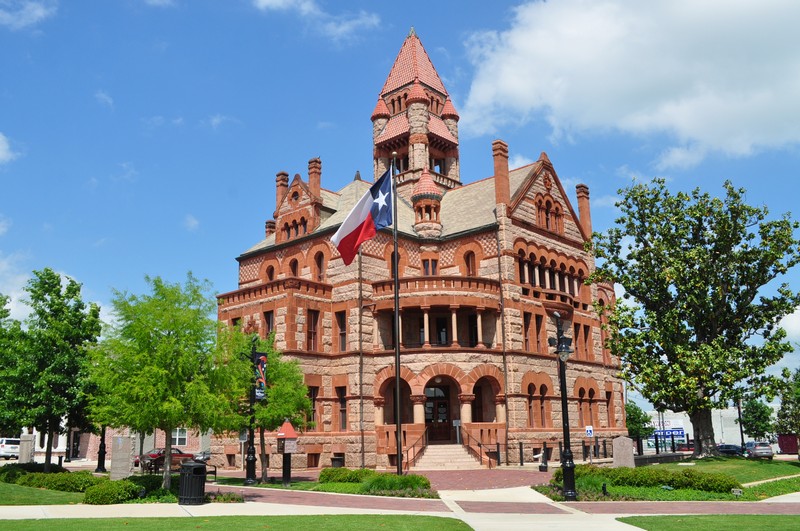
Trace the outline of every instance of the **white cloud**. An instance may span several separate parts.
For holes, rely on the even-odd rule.
[[[237,118],[222,114],[218,113],[209,117],[205,123],[215,130],[222,126],[223,124],[230,123],[238,124],[241,123]],[[174,125],[179,125],[182,123],[182,119],[180,122]]]
[[[94,95],[95,100],[101,105],[110,108],[114,108],[114,100],[109,94],[102,90],[97,90]]]
[[[597,197],[591,198],[592,207],[609,208],[616,208],[616,204],[620,199],[617,195],[604,195]]]
[[[57,2],[54,0],[34,1],[30,0],[0,0],[0,26],[5,26],[13,30],[17,30],[32,26],[55,14],[57,10]]]
[[[800,345],[800,307],[798,307],[794,313],[788,315],[781,320],[779,324],[787,333],[788,339],[794,343]]]
[[[123,162],[118,164],[120,171],[116,173],[111,176],[111,180],[117,182],[121,181],[132,182],[136,181],[139,172],[135,168],[133,162]]]
[[[659,168],[692,166],[714,151],[730,156],[746,156],[765,149],[779,149],[800,144],[800,57],[797,53],[796,22],[800,17],[800,3],[786,0],[753,3],[745,0],[642,2],[631,0],[562,0],[558,2],[529,2],[516,8],[511,26],[504,31],[476,33],[466,41],[475,72],[460,124],[468,135],[493,134],[501,126],[543,120],[550,125],[554,139],[611,130],[633,135],[667,135],[673,143],[656,162]]]
[[[192,215],[188,213],[184,218],[183,224],[185,229],[189,231],[194,231],[198,229],[200,224],[199,220]]]
[[[9,140],[3,133],[0,133],[0,165],[7,163],[17,158],[18,154],[12,151]]]
[[[355,39],[359,31],[375,28],[380,25],[380,18],[378,14],[361,10],[356,13],[332,14],[325,11],[319,6],[315,0],[253,0],[253,5],[262,12],[274,11],[295,12],[314,26],[315,32],[320,33],[338,42],[343,42]]]
[[[12,224],[11,220],[1,214],[0,215],[0,236],[4,235],[9,229],[10,228]]]
[[[519,154],[513,154],[509,159],[509,168],[516,169],[531,164],[535,161],[523,155]]]
[[[10,311],[10,317],[22,321],[30,314],[30,309],[21,301],[26,295],[23,289],[31,276],[21,271],[21,264],[25,258],[19,254],[13,254],[5,257],[0,250],[0,293],[11,298],[10,303],[8,307]]]

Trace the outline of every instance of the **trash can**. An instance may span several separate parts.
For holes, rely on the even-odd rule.
[[[190,461],[181,465],[180,471],[178,501],[179,505],[199,505],[204,504],[206,473],[206,464]]]
[[[332,457],[331,458],[331,466],[334,468],[340,468],[344,467],[344,456],[334,456]]]

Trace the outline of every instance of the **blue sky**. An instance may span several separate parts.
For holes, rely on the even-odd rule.
[[[594,230],[609,228],[615,217],[616,191],[636,179],[667,178],[673,190],[703,189],[717,195],[725,178],[748,190],[748,203],[768,206],[775,217],[788,210],[800,217],[797,168],[800,161],[800,83],[800,4],[792,1],[684,0],[649,2],[615,0],[531,2],[387,2],[315,0],[0,0],[0,293],[11,295],[13,316],[23,318],[22,289],[32,270],[50,267],[83,283],[85,297],[108,309],[112,289],[142,292],[145,274],[181,281],[188,270],[212,282],[217,293],[237,288],[237,255],[263,238],[264,223],[273,213],[276,172],[306,175],[308,159],[319,156],[323,165],[322,186],[337,191],[358,172],[372,175],[371,114],[381,88],[409,29],[414,26],[460,113],[462,180],[469,183],[492,174],[491,141],[498,137],[509,143],[512,165],[523,165],[546,151],[574,202],[574,185],[585,182],[591,189]],[[795,341],[800,341],[800,311],[783,321]],[[785,278],[800,290],[800,270]],[[795,369],[796,355],[785,362]]]

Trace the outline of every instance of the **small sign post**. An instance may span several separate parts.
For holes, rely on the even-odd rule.
[[[589,453],[590,461],[590,465],[593,464],[593,450],[591,446],[591,440],[594,435],[593,429],[593,425],[587,425],[585,428],[586,437],[590,439]]]
[[[283,473],[282,480],[284,488],[290,486],[291,480],[291,465],[292,453],[297,453],[297,441],[298,435],[290,422],[287,418],[277,433],[278,452],[283,454]]]

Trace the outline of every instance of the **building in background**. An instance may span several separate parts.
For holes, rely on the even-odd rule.
[[[346,187],[334,192],[323,187],[321,159],[310,159],[306,178],[281,171],[276,176],[276,210],[266,222],[264,238],[239,256],[238,289],[218,296],[219,320],[274,336],[276,348],[301,365],[313,404],[315,428],[300,435],[294,466],[328,466],[342,457],[347,466],[392,467],[396,456],[395,386],[400,385],[403,450],[420,443],[425,433],[430,444],[457,443],[500,449],[503,461],[517,461],[520,442],[529,456],[539,452],[545,442],[553,449],[562,438],[560,392],[568,393],[571,426],[577,447],[591,424],[600,440],[626,434],[622,382],[616,377],[620,361],[603,348],[603,333],[596,305],[614,304],[613,286],[584,284],[594,269],[594,259],[583,249],[592,232],[588,187],[577,185],[577,211],[545,152],[534,164],[509,169],[508,146],[499,139],[486,147],[494,161],[494,176],[473,175],[460,164],[458,113],[418,36],[410,31],[383,86],[371,116],[373,135],[373,179],[363,180],[359,174]],[[361,246],[362,256],[346,267],[330,239],[359,198],[395,159],[397,167],[400,333],[394,334],[393,239],[389,227]],[[567,364],[567,390],[558,389],[557,359],[547,342],[555,333],[557,311],[576,350]],[[394,374],[394,344],[400,342],[402,374]],[[218,440],[213,451],[228,454],[236,441]]]

